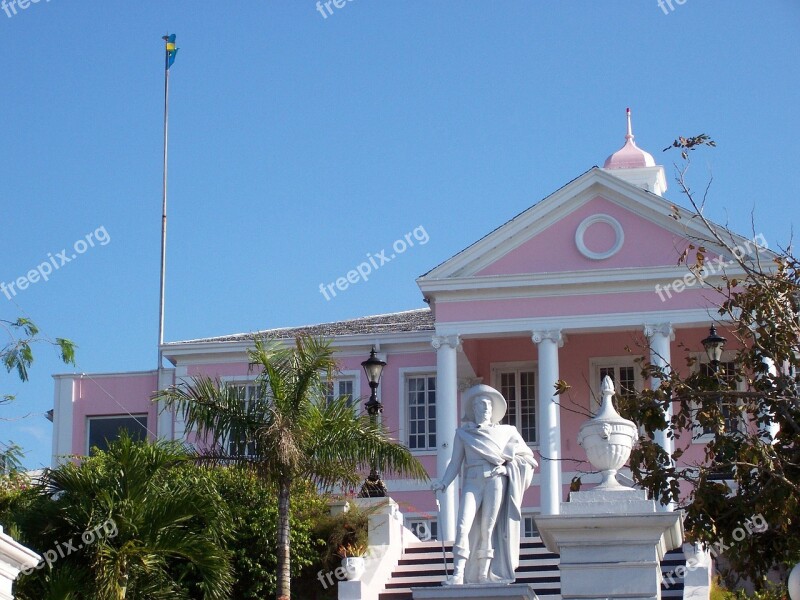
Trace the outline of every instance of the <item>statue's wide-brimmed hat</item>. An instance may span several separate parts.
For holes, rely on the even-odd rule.
[[[464,420],[474,422],[476,421],[473,404],[476,397],[482,397],[488,398],[492,404],[492,423],[499,423],[505,415],[507,410],[507,405],[506,401],[500,392],[490,386],[483,384],[478,384],[466,390],[462,395],[462,403],[464,414]]]

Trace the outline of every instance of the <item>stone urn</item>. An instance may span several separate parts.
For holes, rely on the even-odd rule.
[[[791,571],[787,582],[788,592],[791,600],[800,600],[800,563],[798,563]]]
[[[342,560],[342,566],[345,572],[345,578],[350,581],[360,581],[366,570],[366,564],[365,557],[361,556],[350,556],[352,557],[347,557]]]
[[[584,449],[592,465],[601,472],[602,480],[596,490],[625,490],[630,488],[621,485],[616,479],[616,473],[628,460],[634,441],[638,436],[638,429],[633,422],[623,418],[617,413],[613,405],[614,384],[610,377],[606,376],[603,381],[601,391],[603,397],[601,407],[597,414],[581,426],[578,437],[578,442]]]

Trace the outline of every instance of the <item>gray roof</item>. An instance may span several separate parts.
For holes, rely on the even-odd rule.
[[[222,336],[172,342],[165,345],[176,345],[192,343],[231,342],[246,341],[251,340],[258,336],[273,339],[292,339],[299,336],[332,337],[338,336],[427,331],[434,331],[434,319],[430,308],[423,308],[399,312],[376,315],[341,321],[293,327],[271,329],[254,332],[234,334]]]

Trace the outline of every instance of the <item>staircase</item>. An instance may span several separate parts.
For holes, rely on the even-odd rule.
[[[445,577],[443,563],[442,546],[440,542],[430,541],[412,544],[408,547],[379,597],[380,600],[412,600],[411,587],[420,587],[439,586]],[[522,539],[520,553],[520,564],[516,572],[516,583],[526,583],[531,585],[541,600],[561,600],[560,589],[559,556],[547,551],[539,536]],[[686,564],[683,553],[680,549],[667,553],[662,562],[662,573],[666,574],[672,572],[678,566]],[[662,586],[662,599],[679,599],[683,597],[683,582],[674,577],[675,582],[666,589]],[[445,545],[448,571],[452,573],[452,543]]]

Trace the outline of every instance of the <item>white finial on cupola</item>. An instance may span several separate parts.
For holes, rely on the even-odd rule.
[[[652,155],[636,146],[632,129],[631,108],[626,108],[626,116],[627,126],[624,146],[607,158],[603,168],[609,171],[618,177],[627,181],[637,186],[662,196],[667,188],[663,167],[657,165]]]
[[[626,110],[627,126],[627,132],[625,136],[625,143],[622,148],[613,154],[605,161],[604,168],[609,169],[627,169],[634,168],[651,167],[656,165],[655,161],[652,155],[636,146],[632,130],[631,111],[628,107]]]
[[[627,129],[626,140],[633,140],[634,138],[632,132],[631,111],[630,107],[626,108],[627,122]]]

